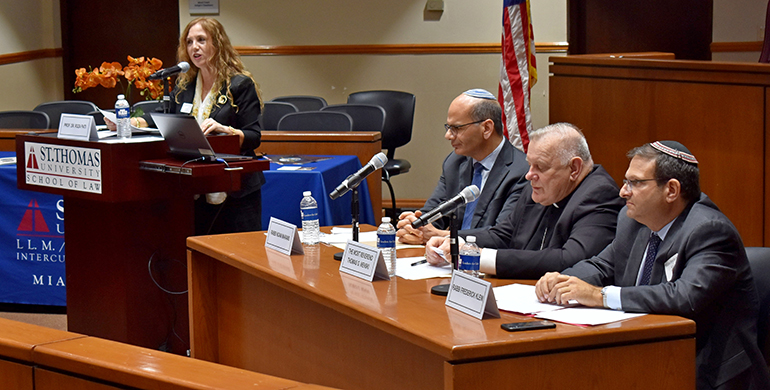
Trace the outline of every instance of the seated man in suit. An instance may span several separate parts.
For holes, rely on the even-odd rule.
[[[511,145],[502,132],[501,108],[494,95],[485,90],[475,89],[465,92],[453,100],[448,110],[445,137],[455,149],[444,160],[440,179],[431,196],[420,211],[402,213],[397,224],[399,242],[411,244],[425,244],[432,236],[448,236],[450,217],[445,217],[417,229],[412,228],[411,223],[423,213],[429,211],[459,193],[468,185],[475,184],[482,191],[475,202],[459,207],[456,211],[461,234],[467,235],[488,227],[508,217],[527,182],[524,177],[527,171],[526,155]]]
[[[618,187],[608,173],[600,166],[594,164],[585,138],[578,128],[568,123],[556,123],[530,133],[527,160],[530,166],[526,177],[530,182],[523,192],[513,211],[506,219],[487,230],[475,233],[476,241],[481,248],[480,271],[502,278],[514,278],[535,279],[550,271],[560,271],[587,257],[597,254],[614,238],[617,215],[623,204],[622,199],[617,196]],[[430,264],[441,264],[445,260],[433,250],[437,247],[449,254],[449,239],[445,237],[434,237],[426,245],[426,255]]]
[[[758,309],[758,299],[744,247],[736,228],[708,197],[700,192],[698,162],[686,147],[676,141],[659,141],[633,149],[627,154],[631,159],[620,194],[627,201],[618,218],[616,238],[601,253],[559,273],[548,273],[536,283],[536,293],[539,300],[561,304],[574,300],[586,306],[603,307],[626,311],[677,315],[693,319],[697,325],[696,339],[697,389],[748,389],[752,381],[758,390],[770,388],[767,367],[757,346],[756,324]]]

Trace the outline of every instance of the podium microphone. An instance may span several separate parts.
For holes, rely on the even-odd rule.
[[[187,62],[183,61],[178,64],[174,66],[168,68],[162,69],[154,73],[147,78],[149,80],[164,79],[167,77],[174,75],[178,73],[186,73],[190,69],[190,65]]]
[[[372,157],[372,159],[363,167],[355,173],[349,176],[333,191],[329,195],[332,200],[335,200],[360,184],[360,182],[373,172],[383,167],[388,160],[388,159],[384,153],[380,152]]]
[[[451,213],[452,212],[461,205],[475,201],[480,193],[479,188],[475,185],[471,185],[466,187],[456,196],[444,202],[428,212],[422,215],[410,224],[414,228],[419,228],[440,218]]]

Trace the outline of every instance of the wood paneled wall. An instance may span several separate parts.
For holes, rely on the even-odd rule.
[[[702,191],[709,195],[736,226],[747,246],[760,246],[770,244],[767,210],[770,163],[767,158],[767,126],[770,109],[767,97],[770,84],[770,65],[602,57],[596,56],[551,57],[550,100],[550,122],[570,122],[583,129],[595,161],[604,166],[617,182],[621,183],[628,165],[625,153],[632,148],[656,140],[671,139],[680,141],[691,150],[699,161]]]

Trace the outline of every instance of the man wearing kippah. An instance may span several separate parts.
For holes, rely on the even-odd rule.
[[[677,315],[693,319],[696,323],[697,389],[748,389],[751,383],[756,389],[770,389],[770,376],[757,344],[758,299],[743,243],[736,229],[728,219],[706,195],[700,192],[698,162],[687,148],[675,141],[659,141],[633,149],[627,154],[631,160],[619,195],[626,200],[626,206],[619,214],[615,239],[598,255],[582,261],[560,273],[549,272],[536,283],[536,293],[540,301],[565,304],[573,300],[583,305],[635,312]]]
[[[527,183],[524,177],[528,167],[525,154],[512,146],[503,133],[500,106],[494,95],[484,89],[473,89],[465,92],[453,100],[448,110],[444,138],[450,141],[454,150],[444,160],[440,179],[431,196],[420,211],[402,213],[397,224],[399,242],[413,244],[424,244],[433,236],[445,236],[449,234],[449,218],[445,217],[418,229],[411,228],[411,223],[419,216],[458,194],[467,186],[474,184],[482,191],[476,201],[460,207],[455,211],[458,219],[458,226],[461,235],[472,235],[508,216]]]

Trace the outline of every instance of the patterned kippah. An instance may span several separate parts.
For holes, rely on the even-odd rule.
[[[698,164],[698,162],[694,156],[685,146],[678,142],[674,141],[667,140],[665,141],[657,141],[650,144],[653,148],[659,151],[672,157],[677,158],[689,163],[694,164]]]
[[[492,100],[497,100],[495,96],[491,93],[483,89],[472,89],[464,92],[464,94],[475,98],[485,99]]]

